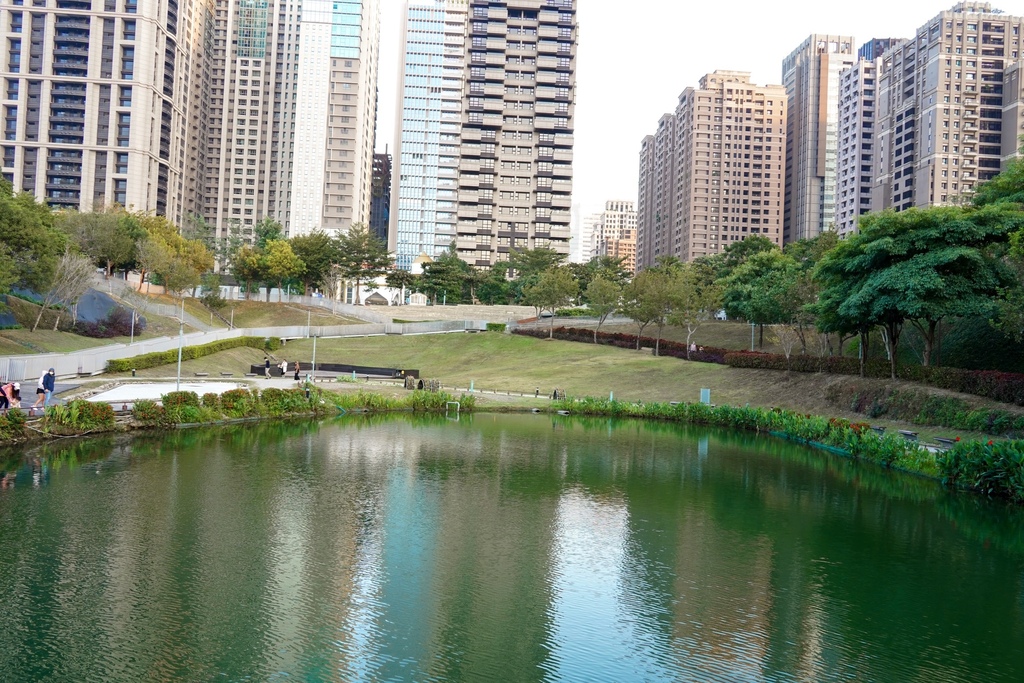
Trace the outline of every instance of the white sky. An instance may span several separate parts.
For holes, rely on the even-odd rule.
[[[705,74],[717,70],[750,71],[755,84],[781,84],[781,61],[811,33],[853,35],[857,47],[872,38],[909,37],[938,13],[953,6],[955,0],[783,0],[737,0],[731,3],[697,0],[578,0],[579,42],[578,50],[573,202],[581,205],[583,215],[602,210],[606,199],[636,200],[640,143],[643,137],[654,132],[660,116],[674,110],[678,95]],[[377,151],[394,143],[402,0],[382,0],[382,10]],[[1015,15],[1024,14],[1024,5],[995,0],[992,5]]]

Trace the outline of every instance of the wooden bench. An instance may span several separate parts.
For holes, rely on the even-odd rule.
[[[919,433],[905,430],[898,430],[899,434],[909,441],[918,441],[918,434]]]
[[[210,373],[206,372],[196,372],[195,375],[197,377],[208,377]]]
[[[886,427],[882,426],[871,426],[870,429],[876,433],[883,436],[886,430]]]
[[[255,377],[258,375],[255,373],[245,373],[244,376],[247,377]]]
[[[219,373],[221,377],[233,377],[234,373],[232,372],[221,372]]]
[[[956,441],[955,439],[938,437],[934,440],[944,449],[952,448]]]

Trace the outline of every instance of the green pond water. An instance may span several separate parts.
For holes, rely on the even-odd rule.
[[[1024,681],[1024,519],[1019,511],[970,496],[948,494],[933,482],[891,473],[770,438],[654,423],[480,415],[461,419],[358,418],[194,430],[154,436],[105,438],[8,454],[0,494],[0,681],[928,681]]]

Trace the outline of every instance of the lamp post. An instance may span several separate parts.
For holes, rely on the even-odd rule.
[[[133,307],[132,311],[131,326],[130,341],[130,345],[133,345],[134,339],[134,333],[135,321],[137,313]]]
[[[311,337],[310,336],[311,311],[307,310],[307,338]]]
[[[751,321],[751,344],[750,351],[753,352],[755,344],[755,323]]]
[[[184,312],[184,301],[182,297],[181,316],[179,322],[179,343],[177,363],[176,391],[180,391],[181,365],[182,359],[183,335],[183,328],[184,322],[183,318]]]
[[[312,366],[311,375],[313,380],[315,381],[316,361],[316,353],[317,337],[314,335],[313,339]]]

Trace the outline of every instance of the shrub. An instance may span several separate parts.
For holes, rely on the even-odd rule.
[[[215,410],[219,409],[220,405],[220,398],[218,394],[214,393],[205,393],[202,397],[201,402],[203,407]]]
[[[177,391],[168,393],[163,395],[161,401],[166,410],[182,406],[188,406],[199,407],[200,403],[199,397],[195,392],[189,391]]]
[[[115,416],[112,407],[106,403],[95,403],[83,400],[73,400],[64,405],[49,406],[44,413],[44,428],[60,427],[65,429],[60,431],[90,431],[113,428],[115,421]]]
[[[594,329],[555,327],[551,335],[554,339],[586,343],[594,343]],[[597,332],[597,344],[629,349],[635,349],[637,345],[637,336],[632,334]],[[689,359],[694,361],[721,364],[725,364],[725,354],[730,352],[726,349],[704,346],[703,350],[690,352]],[[663,339],[659,343],[659,355],[683,358],[687,358],[687,344]],[[518,328],[513,332],[520,335],[548,339],[548,330],[535,328]],[[641,347],[653,347],[657,339],[650,337],[640,337]]]
[[[0,441],[9,441],[21,439],[25,437],[25,427],[26,419],[24,414],[21,410],[15,409],[10,409],[6,415],[0,415]]]
[[[555,310],[555,316],[560,317],[592,317],[593,313],[587,308],[564,308]]]
[[[132,311],[119,305],[110,309],[105,318],[97,322],[80,322],[76,324],[75,330],[79,335],[97,338],[109,338],[131,335],[133,330],[132,323]],[[134,331],[137,335],[145,330],[146,323],[144,318],[137,318],[134,327]]]
[[[263,391],[259,399],[265,414],[272,416],[279,416],[287,414],[298,414],[311,412],[310,400],[306,398],[304,389],[293,389],[285,390],[274,388],[268,388]]]
[[[224,392],[220,398],[221,408],[225,415],[235,418],[248,417],[254,416],[259,414],[259,407],[258,394],[245,389],[235,389]]]
[[[947,452],[939,456],[938,465],[945,484],[952,486],[971,489],[990,496],[1006,498],[1016,503],[1024,503],[1024,441],[1014,440],[997,442],[959,441]]]
[[[132,417],[138,422],[145,425],[166,425],[170,423],[165,408],[154,401],[150,400],[139,400],[134,403],[132,411]]]
[[[189,360],[211,355],[229,349],[241,347],[247,347],[270,351],[280,348],[280,339],[276,338],[246,337],[239,337],[201,345],[185,347],[182,350],[182,360]],[[133,369],[146,369],[176,363],[178,350],[151,353],[124,359],[108,360],[106,372],[127,372]]]
[[[490,322],[486,324],[486,330],[493,332],[504,332],[508,326],[504,323],[496,323]]]

